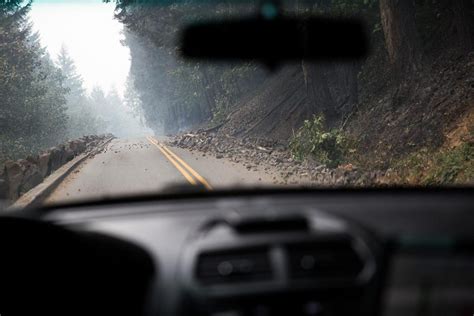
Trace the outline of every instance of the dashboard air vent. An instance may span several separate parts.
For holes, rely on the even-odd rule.
[[[309,279],[313,278],[322,279],[352,279],[358,276],[363,268],[363,263],[360,257],[353,247],[350,240],[345,238],[341,239],[327,240],[309,243],[288,245],[289,267],[289,273],[291,278],[296,279]]]
[[[254,248],[252,249],[246,249],[206,252],[199,255],[197,264],[196,277],[202,284],[207,285],[227,283],[249,282],[264,281],[272,278],[272,271],[268,248]]]

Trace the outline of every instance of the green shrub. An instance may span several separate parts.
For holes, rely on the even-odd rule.
[[[442,152],[435,156],[432,169],[428,174],[424,181],[426,184],[435,185],[462,183],[472,182],[474,179],[474,146],[468,143],[464,143],[456,148],[448,151]]]
[[[474,146],[469,143],[464,143],[455,148],[447,149],[439,149],[429,150],[425,148],[407,155],[406,157],[394,163],[393,168],[398,178],[395,181],[400,184],[419,185],[441,185],[464,184],[473,183],[474,179]]]
[[[325,120],[323,115],[316,116],[315,114],[311,120],[305,120],[302,127],[294,134],[290,142],[290,149],[294,158],[299,161],[309,158],[313,159],[320,163],[325,164],[329,167],[336,167],[343,162],[348,150],[348,140],[341,129],[333,129],[327,130],[325,127]]]
[[[224,106],[220,106],[213,110],[211,122],[213,124],[219,124],[225,121],[226,118],[228,114],[228,109],[223,107]]]

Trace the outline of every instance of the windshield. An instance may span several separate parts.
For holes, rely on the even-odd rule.
[[[474,180],[474,93],[473,12],[472,1],[450,1],[326,0],[269,2],[253,1],[140,1],[8,0],[0,3],[0,198],[10,204],[46,196],[41,203],[50,203],[196,190],[234,189],[244,187],[340,187],[472,185]],[[326,17],[358,17],[365,26],[370,46],[367,56],[357,59],[295,60],[270,64],[257,60],[238,61],[187,59],[182,56],[180,37],[186,26],[196,22],[234,20],[259,16],[264,18],[321,16]]]

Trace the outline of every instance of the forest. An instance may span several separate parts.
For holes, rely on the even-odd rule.
[[[62,48],[58,56],[50,56],[40,42],[39,34],[33,31],[28,15],[32,5],[32,1],[12,0],[1,2],[0,9],[0,163],[8,159],[19,159],[56,145],[68,139],[74,139],[86,135],[110,133],[120,136],[124,130],[133,130],[134,126],[130,126],[130,117],[138,114],[136,97],[131,89],[127,89],[123,98],[114,90],[106,92],[98,86],[89,93],[85,90],[83,81],[66,47]]]

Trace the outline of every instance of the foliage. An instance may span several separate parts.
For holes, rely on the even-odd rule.
[[[31,27],[27,15],[30,8],[30,2],[23,5],[24,1],[10,1],[0,3],[0,125],[0,160],[23,156],[53,145],[64,140],[66,136],[67,121],[65,91],[63,87],[64,78],[39,43],[39,36],[31,31]]]
[[[66,48],[64,45],[61,49],[57,59],[57,63],[64,79],[63,86],[66,91],[66,105],[68,117],[68,130],[67,134],[68,138],[78,138],[85,135],[96,134],[101,130],[103,123],[96,115],[95,110],[92,106],[90,101],[83,86],[83,80],[77,72],[76,67]]]
[[[465,143],[452,150],[448,151],[444,151],[435,156],[433,167],[427,175],[424,181],[427,184],[438,184],[436,185],[459,183],[466,183],[474,180],[474,146],[471,144]]]
[[[305,120],[302,127],[294,134],[290,142],[290,149],[295,159],[301,161],[308,158],[314,159],[321,164],[325,164],[330,167],[336,167],[344,161],[345,157],[349,150],[349,141],[341,129],[332,129],[328,130],[325,128],[324,117],[321,115],[314,115],[312,120]]]
[[[179,48],[176,41],[181,27],[190,21],[201,19],[206,16],[229,16],[234,13],[236,6],[231,4],[211,6],[195,2],[164,6],[154,5],[140,1],[131,1],[117,0],[116,5],[116,16],[125,26],[125,37],[124,44],[130,48],[132,62],[129,80],[140,100],[141,113],[133,110],[143,116],[144,121],[158,133],[169,133],[212,121],[219,121],[239,99],[264,80],[261,71],[253,65],[212,65],[200,62],[189,63],[179,59]]]
[[[462,183],[472,183],[474,180],[474,144],[465,142],[453,149],[429,150],[425,148],[411,154],[394,164],[393,170],[396,178],[395,181],[401,183],[413,185],[417,185],[421,184],[426,185],[444,185]]]
[[[129,75],[127,78],[125,87],[124,98],[124,104],[130,109],[133,116],[138,119],[141,125],[144,126],[146,125],[143,109],[141,101],[140,96],[135,88],[133,78]]]
[[[19,1],[0,2],[0,160],[24,158],[29,155],[62,142],[69,138],[76,138],[88,134],[111,132],[121,135],[130,132],[138,132],[140,127],[135,126],[131,110],[125,106],[120,96],[114,91],[107,94],[97,87],[89,97],[83,85],[83,81],[66,49],[63,46],[55,64],[40,44],[39,35],[32,32],[28,17],[31,2]]]

